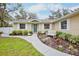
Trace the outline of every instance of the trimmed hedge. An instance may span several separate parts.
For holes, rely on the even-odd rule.
[[[68,33],[60,32],[57,31],[56,34],[56,36],[62,39],[67,40],[72,43],[77,44],[79,44],[79,36],[72,35]]]
[[[1,35],[3,32],[0,32]]]
[[[15,30],[11,33],[9,34],[12,35],[28,35],[29,32],[31,36],[33,34],[31,30],[30,31],[28,30]]]

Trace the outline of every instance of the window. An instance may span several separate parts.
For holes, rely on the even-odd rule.
[[[25,24],[20,24],[20,29],[25,29]]]
[[[63,21],[61,23],[61,29],[67,29],[67,20]]]
[[[49,29],[49,24],[44,24],[44,29]]]

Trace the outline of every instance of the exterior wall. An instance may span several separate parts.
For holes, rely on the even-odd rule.
[[[76,16],[75,16],[71,18],[70,19],[70,31],[69,32],[76,35],[79,35],[79,15],[78,15]]]
[[[13,30],[13,28],[11,27],[2,27],[1,26],[0,31],[4,33],[2,34],[8,34],[12,32]]]
[[[78,28],[79,24],[79,15],[76,15],[76,16],[66,19],[69,20],[69,24],[70,22],[69,26],[68,24],[69,30],[60,30],[60,26],[59,28],[60,24],[59,26],[60,21],[55,23],[54,26],[54,30],[57,31],[62,31],[70,33],[74,35],[79,35],[79,26]]]
[[[26,24],[27,29],[26,27],[27,30],[32,30],[32,24]]]
[[[20,29],[20,24],[14,24],[13,26],[14,30],[31,30],[31,24],[25,24],[25,29]]]
[[[50,30],[53,30],[53,25],[51,23],[49,26],[50,28],[48,29],[44,29],[44,24],[39,24],[38,27],[38,31]]]
[[[38,26],[37,30],[40,31],[44,30],[44,24],[38,24]]]
[[[13,24],[13,29],[15,30],[19,30],[19,24]]]

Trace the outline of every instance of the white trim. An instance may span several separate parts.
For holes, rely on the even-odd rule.
[[[70,21],[71,20],[67,19],[67,30],[70,30]]]
[[[21,29],[20,26],[21,23],[19,23],[19,29],[21,30],[25,30],[27,25],[25,23],[25,29]]]
[[[60,21],[59,24],[59,30],[64,31],[70,30],[70,20],[69,19],[65,19],[67,20],[67,29],[61,29],[61,22],[65,20]]]

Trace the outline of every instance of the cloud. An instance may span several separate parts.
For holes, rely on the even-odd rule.
[[[32,12],[39,12],[45,10],[46,10],[46,6],[43,4],[35,4],[37,5],[32,5],[28,10]]]
[[[56,11],[56,10],[64,8],[64,6],[63,5],[58,3],[59,4],[55,3],[53,4],[52,2],[52,4],[48,4],[48,10],[51,10]]]
[[[63,5],[58,3],[59,4],[55,3],[50,3],[52,4],[40,4],[32,5],[28,10],[32,12],[38,12],[46,10],[54,10],[54,11],[58,9],[62,9],[63,7]]]
[[[28,13],[29,11],[37,14],[38,14],[38,17],[41,18],[47,18],[48,16],[48,14],[41,14],[40,11],[46,11],[50,13],[49,11],[51,10],[55,11],[59,9],[63,9],[61,8],[65,7],[61,4],[57,3],[46,3],[44,4],[40,3],[42,4],[37,4],[33,5],[28,8]]]

